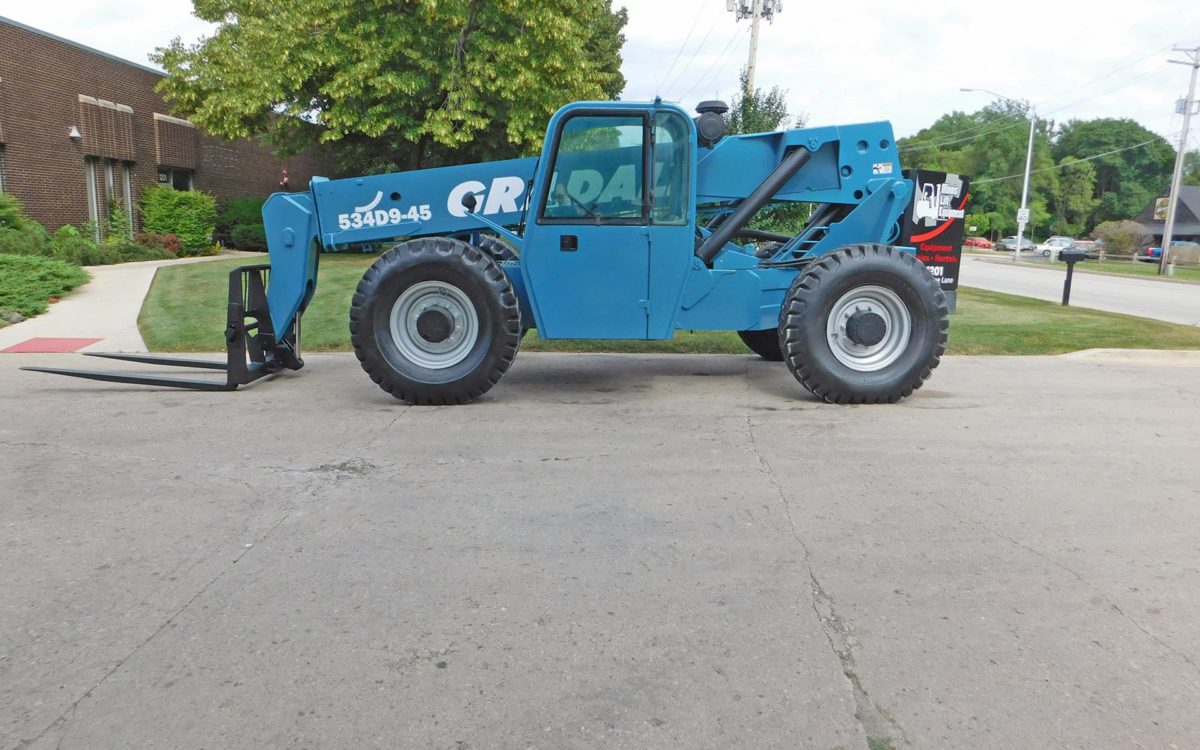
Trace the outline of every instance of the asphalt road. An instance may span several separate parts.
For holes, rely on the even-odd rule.
[[[1120,354],[1094,358],[949,358],[917,396],[891,407],[833,407],[808,400],[782,367],[741,356],[524,355],[488,397],[469,407],[408,408],[371,385],[351,355],[312,355],[308,369],[226,395],[76,382],[16,371],[17,364],[83,364],[76,355],[0,355],[0,748],[856,748],[1069,748],[1195,747],[1200,744],[1200,471],[1198,359],[1160,355],[1141,365]]]
[[[1200,325],[1200,284],[1078,272],[1078,266],[1072,282],[1071,305],[1150,318],[1188,325]],[[1061,302],[1066,267],[1056,263],[1043,268],[1015,265],[1004,259],[964,255],[960,276],[962,285],[1057,302]]]

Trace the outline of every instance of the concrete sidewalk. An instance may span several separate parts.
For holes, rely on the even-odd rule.
[[[51,306],[46,313],[17,324],[0,329],[0,350],[38,338],[61,339],[99,339],[94,343],[82,347],[77,351],[143,352],[147,349],[138,329],[137,320],[143,302],[158,269],[165,266],[243,257],[266,258],[264,254],[239,251],[226,251],[217,256],[85,267],[92,278],[89,282]]]

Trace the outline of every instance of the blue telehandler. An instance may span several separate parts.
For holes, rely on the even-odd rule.
[[[137,362],[225,370],[226,382],[51,369],[45,370],[90,379],[224,391],[285,369],[300,369],[301,317],[316,289],[320,253],[371,243],[395,242],[364,274],[353,296],[348,320],[354,351],[370,378],[394,397],[413,404],[455,404],[473,401],[494,386],[510,367],[529,328],[545,339],[670,339],[677,330],[735,330],[750,349],[767,360],[783,361],[800,384],[824,401],[836,403],[896,402],[918,389],[938,364],[948,337],[948,308],[943,292],[910,247],[898,246],[901,218],[913,201],[913,183],[902,176],[891,126],[882,122],[727,136],[723,102],[702,102],[693,118],[678,105],[656,102],[582,102],[566,105],[551,118],[540,157],[341,179],[314,178],[307,192],[274,194],[263,208],[270,264],[239,268],[230,275],[226,363],[126,354],[99,355]],[[750,228],[751,220],[766,207],[797,202],[810,204],[809,218],[798,233],[784,236]]]

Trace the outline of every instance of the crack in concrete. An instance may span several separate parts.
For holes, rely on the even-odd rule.
[[[1111,609],[1164,650],[1177,656],[1200,675],[1200,666],[1190,656],[1167,643],[1136,619],[1128,614],[1109,598],[1105,592],[1066,564],[1052,558],[1036,548],[1000,532],[982,521],[963,514],[936,500],[934,502],[952,515],[1036,556],[1051,565],[1069,574],[1093,592]]]
[[[856,707],[855,716],[868,739],[869,747],[881,746],[894,748],[899,741],[906,747],[912,747],[908,737],[893,715],[872,699],[862,684],[854,656],[855,644],[851,629],[837,613],[833,597],[823,588],[813,569],[810,548],[801,536],[787,496],[773,467],[760,449],[751,419],[749,375],[750,360],[748,358],[746,369],[747,408],[745,416],[745,435],[757,461],[783,508],[791,536],[803,553],[802,562],[809,576],[810,603],[832,652],[838,659],[852,692]]]
[[[359,452],[364,452],[372,446],[398,422],[413,409],[412,405],[407,405],[402,409],[400,413],[375,435],[363,445]]]
[[[60,750],[68,735],[66,729],[79,705],[90,696],[166,629],[171,625],[214,585],[224,577],[237,563],[269,537],[272,533],[289,518],[295,508],[289,508],[251,544],[244,546],[235,557],[197,591],[181,606],[161,623],[150,635],[145,638],[123,657],[119,659],[89,688],[32,738],[23,738],[15,748],[25,748],[37,742],[58,726],[64,730],[54,746]]]

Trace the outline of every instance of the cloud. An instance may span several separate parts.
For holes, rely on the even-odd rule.
[[[1030,0],[967,7],[857,0],[818,4],[787,0],[772,24],[761,25],[756,86],[785,88],[792,113],[807,112],[812,125],[891,119],[898,135],[911,135],[951,110],[973,111],[989,103],[986,94],[960,92],[961,87],[985,88],[1033,102],[1040,112],[1063,122],[1069,118],[1128,117],[1175,142],[1182,118],[1173,115],[1175,102],[1186,90],[1188,69],[1167,63],[1172,43],[1200,46],[1200,4],[1192,0],[1153,0],[1136,5],[1060,3]],[[613,0],[629,10],[623,70],[628,82],[623,99],[650,100],[657,94],[691,108],[701,99],[734,97],[748,54],[748,20],[737,22],[721,0]],[[190,0],[62,0],[6,10],[15,20],[141,64],[148,64],[148,54],[177,35],[190,43],[213,28],[193,16]]]
[[[1179,118],[1172,119],[1174,104],[1187,88],[1187,68],[1166,64],[1172,43],[1200,45],[1200,4],[1190,0],[1158,0],[1130,9],[1128,5],[1059,3],[1013,0],[1002,6],[973,3],[971,8],[851,0],[837,3],[786,2],[772,24],[761,24],[756,85],[786,89],[791,112],[808,112],[813,125],[890,119],[899,135],[910,135],[952,109],[972,111],[989,103],[988,95],[960,92],[961,87],[988,88],[1014,98],[1026,99],[1058,118],[1128,117],[1167,137],[1179,127]],[[626,99],[646,99],[658,92],[689,107],[718,91],[727,100],[736,94],[738,73],[748,57],[748,38],[737,41],[735,50],[720,60],[721,49],[750,21],[736,22],[722,0],[675,1],[615,0],[629,9],[625,55]],[[658,81],[694,19],[699,22],[683,56],[687,63],[679,85],[665,87]],[[717,66],[697,90],[685,92],[714,62]],[[693,57],[698,37],[715,23],[712,35]],[[1180,31],[1190,31],[1194,38],[1183,38]]]

